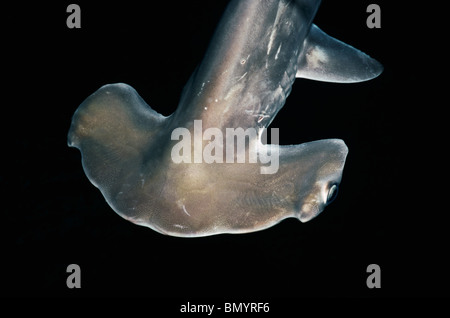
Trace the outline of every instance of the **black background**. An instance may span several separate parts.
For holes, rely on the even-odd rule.
[[[280,127],[280,144],[293,144],[325,138],[341,138],[350,147],[338,198],[317,218],[305,224],[291,218],[267,230],[244,235],[222,235],[192,239],[168,237],[125,221],[113,212],[97,189],[90,184],[82,169],[80,151],[67,147],[66,140],[72,115],[82,101],[105,83],[123,82],[133,86],[148,104],[165,116],[176,110],[182,88],[201,59],[227,1],[127,2],[120,3],[77,1],[81,8],[81,29],[67,29],[66,24],[68,2],[21,4],[5,8],[2,31],[4,59],[3,117],[4,163],[0,180],[3,187],[1,289],[2,296],[116,296],[173,297],[188,301],[202,296],[232,301],[243,297],[252,301],[272,300],[277,297],[334,296],[366,297],[391,296],[449,296],[446,225],[439,218],[449,212],[434,203],[446,200],[435,193],[439,185],[425,180],[433,165],[431,147],[425,133],[432,122],[427,119],[434,102],[423,94],[428,78],[420,74],[433,61],[422,54],[427,50],[422,29],[416,22],[419,14],[426,15],[422,8],[378,0],[382,13],[382,29],[368,29],[366,8],[372,1],[323,1],[314,22],[325,32],[367,53],[382,63],[386,69],[379,78],[360,84],[338,84],[297,80],[285,105],[270,127]],[[66,287],[66,267],[73,263],[80,265],[82,289],[72,290]],[[366,267],[374,263],[381,266],[381,289],[368,289]]]

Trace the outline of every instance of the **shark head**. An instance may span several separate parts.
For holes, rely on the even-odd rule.
[[[259,132],[268,127],[289,96],[295,79],[300,78],[332,82],[351,83],[369,80],[379,75],[383,69],[380,63],[355,48],[329,36],[312,23],[321,2],[316,0],[274,0],[270,1],[250,0],[231,0],[215,32],[203,60],[194,72],[183,90],[177,110],[170,116],[166,117],[157,113],[127,84],[106,85],[86,99],[74,114],[67,142],[81,151],[84,171],[91,182],[98,187],[111,207],[125,219],[165,234],[186,237],[204,236],[222,233],[243,233],[265,229],[288,217],[295,217],[304,222],[314,218],[336,198],[348,150],[344,142],[338,139],[327,139],[296,145],[274,147],[280,165],[273,174],[261,174],[261,164],[253,162],[233,162],[237,154],[216,155],[225,148],[219,136],[226,136],[228,128],[245,132],[243,153],[248,152],[261,138]],[[179,160],[173,161],[170,154],[174,152],[174,130],[190,140],[186,145],[177,143]],[[204,153],[209,153],[208,161],[201,160]]]
[[[309,221],[319,215],[324,209],[336,199],[341,181],[346,158],[348,152],[348,148],[342,140],[338,139],[327,139],[306,143],[307,153],[303,155],[303,160],[310,163],[308,178],[316,181],[310,184],[302,190],[298,208],[296,210],[296,217],[303,223]]]

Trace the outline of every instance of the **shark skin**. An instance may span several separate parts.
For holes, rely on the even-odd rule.
[[[377,77],[383,70],[381,64],[358,50],[327,35],[312,23],[321,1],[313,0],[232,0],[228,5],[211,41],[203,60],[185,85],[178,107],[172,115],[166,117],[152,110],[131,86],[122,83],[105,85],[86,99],[74,113],[68,136],[68,145],[81,151],[83,168],[91,183],[99,189],[112,209],[125,219],[163,234],[182,237],[197,237],[225,233],[246,233],[265,229],[291,217],[307,222],[318,215],[337,195],[348,150],[341,139],[327,139],[287,146],[263,144],[260,137],[284,104],[294,82],[299,77],[332,82],[360,82]],[[173,138],[173,132],[181,126],[195,138],[189,153],[193,159],[198,152],[195,145],[205,149],[213,140],[203,137],[197,142],[194,121],[201,121],[203,134],[210,128],[226,137],[226,128],[241,128],[245,131],[253,130],[257,132],[255,136],[250,136],[244,150],[247,157],[265,152],[276,155],[279,165],[274,173],[262,173],[262,163],[239,163],[222,160],[210,163],[204,161],[174,162],[173,149],[181,140]]]

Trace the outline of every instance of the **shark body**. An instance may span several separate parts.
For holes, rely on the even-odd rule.
[[[336,196],[348,150],[341,139],[329,139],[288,146],[266,145],[261,144],[261,133],[271,122],[283,105],[291,90],[293,82],[299,77],[332,82],[359,82],[374,78],[382,72],[381,64],[358,50],[327,35],[312,23],[320,3],[316,0],[231,0],[217,28],[202,62],[194,72],[185,87],[177,110],[167,118],[149,107],[133,88],[125,84],[112,84],[103,86],[82,103],[74,114],[68,137],[68,145],[80,149],[85,173],[91,182],[100,189],[109,205],[123,218],[165,234],[183,237],[194,237],[225,233],[244,233],[265,229],[291,216],[305,222],[317,216]],[[245,150],[248,156],[255,149],[278,154],[279,166],[275,174],[261,174],[260,164],[219,162],[212,163],[174,162],[172,150],[177,143],[172,134],[178,128],[183,127],[195,137],[194,123],[201,119],[203,132],[212,127],[226,135],[226,128],[255,129],[257,136],[249,136]],[[201,139],[202,149],[213,141]]]

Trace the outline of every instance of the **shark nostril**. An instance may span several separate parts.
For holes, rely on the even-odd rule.
[[[299,214],[299,220],[303,223],[307,222],[314,218],[321,212],[320,205],[315,201],[312,201],[304,203]]]

